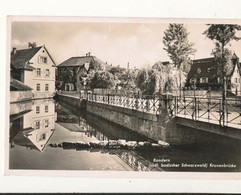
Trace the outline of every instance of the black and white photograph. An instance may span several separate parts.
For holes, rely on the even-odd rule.
[[[218,21],[206,20],[131,19],[125,18],[121,19],[89,18],[69,20],[62,16],[57,19],[32,17],[14,17],[8,16],[8,42],[9,98],[9,129],[5,129],[8,135],[7,166],[8,172],[30,170],[44,171],[49,170],[67,171],[142,172],[207,172],[211,173],[222,172],[241,172],[241,20]]]

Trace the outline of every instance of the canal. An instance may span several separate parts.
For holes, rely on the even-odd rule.
[[[241,143],[233,139],[227,139],[227,144],[224,145],[217,142],[212,142],[199,145],[183,146],[172,146],[165,148],[156,150],[140,149],[138,150],[124,149],[88,148],[84,149],[64,148],[57,144],[65,142],[87,142],[101,140],[114,140],[123,139],[127,141],[153,141],[146,137],[114,124],[61,102],[56,102],[51,99],[42,99],[10,105],[10,121],[9,144],[9,169],[53,170],[97,170],[120,171],[171,171],[206,172],[241,172]]]

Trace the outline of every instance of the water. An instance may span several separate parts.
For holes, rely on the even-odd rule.
[[[51,147],[50,144],[81,141],[88,142],[95,140],[124,139],[128,141],[152,141],[145,137],[136,133],[118,126],[100,118],[84,112],[65,104],[61,102],[55,102],[49,99],[31,101],[19,104],[11,104],[9,144],[10,148],[9,153],[9,169],[16,169],[55,170],[103,170],[126,171],[193,171],[232,172],[241,171],[241,145],[239,141],[227,139],[227,144],[223,145],[214,142],[204,145],[178,146],[160,150],[148,150],[100,149],[84,149],[80,150],[72,149],[64,149],[61,147]],[[220,140],[220,135],[216,137]]]

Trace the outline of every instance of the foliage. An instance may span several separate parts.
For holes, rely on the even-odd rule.
[[[225,24],[208,24],[209,27],[208,28],[203,34],[204,34],[210,39],[220,43],[222,48],[226,46],[230,41],[235,40],[237,41],[241,39],[240,37],[238,37],[235,35],[237,31],[241,30],[241,26],[237,25]]]
[[[145,94],[147,94],[146,92],[147,84],[149,77],[149,75],[148,70],[143,68],[144,69],[139,70],[137,76],[136,80],[135,82],[137,87]]]
[[[101,63],[95,60],[93,61],[91,61],[89,65],[89,71],[97,71],[102,70],[102,68]]]
[[[185,73],[181,71],[181,73],[175,68],[171,67],[173,66],[169,64],[168,65],[164,65],[160,62],[156,62],[152,67],[152,69],[141,69],[138,73],[136,80],[136,84],[138,88],[142,91],[143,94],[150,95],[166,93],[171,93],[176,90],[177,90],[180,85],[180,74],[182,79],[181,80],[182,84],[185,83]]]
[[[172,61],[175,67],[179,70],[179,69],[187,71],[186,68],[190,63],[190,55],[194,54],[196,50],[192,48],[193,44],[188,41],[188,33],[186,29],[183,24],[169,24],[169,28],[164,32],[163,42],[165,47],[164,48],[165,51],[167,51],[168,55]]]
[[[115,87],[114,76],[110,73],[107,71],[97,71],[97,73],[96,71],[91,79],[90,78],[89,84],[91,89],[96,88],[113,88]]]
[[[109,72],[115,76],[119,77],[125,70],[126,69],[119,67],[121,66],[114,66],[110,68]]]
[[[212,53],[215,57],[216,60],[219,64],[219,71],[222,76],[226,76],[230,73],[231,65],[231,52],[226,48],[224,47],[227,46],[233,40],[237,41],[241,39],[241,37],[237,37],[236,34],[237,31],[241,30],[241,26],[237,25],[227,24],[208,24],[208,29],[202,34],[205,34],[207,38],[208,38],[215,41],[215,48],[212,52]]]
[[[135,70],[131,70],[127,69],[123,72],[121,73],[123,74],[119,74],[118,78],[119,82],[119,86],[123,87],[121,88],[130,89],[134,89],[136,86],[135,82],[136,78],[137,74],[136,76]]]
[[[224,48],[222,52],[221,46],[218,42],[216,42],[215,47],[212,51],[212,55],[213,55],[216,62],[218,66],[218,75],[229,76],[232,72],[233,68],[232,57],[232,53],[229,49],[225,48]],[[222,59],[222,54],[223,52],[223,57]]]

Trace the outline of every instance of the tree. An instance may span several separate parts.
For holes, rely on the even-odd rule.
[[[241,39],[241,37],[237,37],[236,34],[237,31],[241,30],[241,26],[237,25],[227,24],[208,24],[208,29],[202,34],[205,34],[207,38],[208,38],[215,41],[215,48],[212,53],[214,54],[216,61],[218,61],[219,65],[219,71],[223,78],[223,98],[225,101],[226,97],[227,85],[226,76],[228,75],[230,68],[231,61],[230,58],[230,51],[226,48],[225,47],[233,40],[237,41]]]
[[[175,74],[173,74],[173,70],[172,70],[170,65],[163,65],[162,62],[158,61],[152,67],[152,69],[149,68],[145,69],[141,69],[138,73],[136,80],[136,84],[139,89],[141,90],[143,94],[150,95],[162,94],[163,93],[172,92],[172,90],[177,89],[175,84],[176,84],[175,80],[176,80]]]
[[[186,77],[186,74],[183,74],[183,72],[187,72],[191,63],[190,62],[190,55],[194,54],[196,50],[192,48],[194,44],[189,42],[188,39],[188,34],[189,34],[183,24],[169,24],[169,25],[168,29],[164,32],[163,42],[165,47],[164,48],[171,60],[174,65],[174,67],[178,69],[179,75],[179,82],[180,86],[179,85],[180,91],[183,85],[183,82],[180,82],[183,80],[182,76]]]
[[[144,68],[140,70],[139,69],[135,82],[137,87],[145,94],[146,92],[146,88],[149,77],[148,69],[144,69]]]
[[[163,42],[165,47],[164,48],[165,51],[167,51],[168,55],[176,68],[179,70],[183,70],[186,65],[189,64],[190,60],[190,55],[194,54],[196,50],[192,48],[194,44],[189,42],[188,39],[188,34],[189,34],[183,24],[169,24],[169,28],[164,32]]]
[[[108,89],[113,88],[115,87],[114,76],[110,73],[107,71],[96,71],[94,75],[90,81],[90,87],[91,89],[98,88],[103,88],[107,89],[108,87]]]

